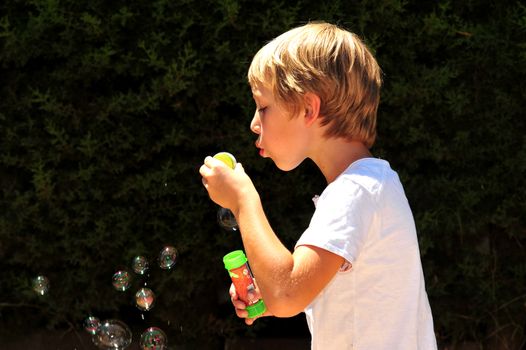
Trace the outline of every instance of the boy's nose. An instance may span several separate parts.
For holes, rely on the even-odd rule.
[[[259,115],[257,111],[257,109],[250,124],[250,127],[251,131],[257,134],[260,134],[261,129]]]

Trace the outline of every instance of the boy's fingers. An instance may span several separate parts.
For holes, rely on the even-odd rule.
[[[245,318],[245,323],[249,326],[250,326],[256,321],[258,317],[254,318]]]
[[[202,176],[206,176],[210,174],[210,168],[204,164],[199,168],[199,172]]]
[[[236,290],[234,284],[232,283],[229,289],[229,294],[231,298],[232,301],[237,300],[238,298]]]
[[[245,318],[245,323],[250,326],[251,325],[258,319],[262,317],[269,316],[271,316],[271,313],[267,310],[265,313],[254,318]],[[248,316],[248,312],[244,315]]]
[[[252,302],[259,299],[254,292],[251,291],[247,293],[247,297],[250,303],[251,302]]]
[[[236,314],[239,318],[245,318],[245,320],[248,316],[248,312],[245,310],[236,308],[235,310]]]
[[[225,163],[220,160],[210,156],[206,156],[204,160],[204,165],[205,165],[210,168],[215,167],[223,166],[228,167]]]
[[[242,310],[246,309],[246,305],[243,301],[236,299],[237,300],[232,300],[232,302],[233,306],[237,309],[241,309]]]

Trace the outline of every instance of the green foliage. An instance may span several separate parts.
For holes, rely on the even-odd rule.
[[[114,291],[110,279],[117,266],[128,266],[135,255],[147,255],[153,263],[163,244],[174,244],[181,254],[174,271],[152,270],[149,283],[158,295],[158,303],[145,321],[165,323],[172,343],[220,349],[223,338],[249,333],[233,313],[225,294],[230,283],[221,263],[222,255],[241,246],[240,237],[221,231],[215,221],[216,207],[209,201],[197,171],[204,157],[225,149],[241,160],[261,192],[269,219],[290,249],[308,223],[313,207],[310,198],[324,188],[323,179],[310,162],[291,173],[282,174],[269,162],[258,159],[248,127],[254,108],[245,76],[252,55],[267,41],[293,26],[318,19],[337,23],[361,35],[374,51],[385,75],[379,117],[379,137],[373,153],[390,161],[401,176],[417,222],[425,273],[439,341],[442,345],[471,341],[484,346],[507,334],[508,344],[524,342],[525,313],[526,193],[523,183],[526,172],[526,129],[522,110],[526,95],[526,7],[519,2],[463,1],[418,2],[377,0],[317,2],[308,0],[294,2],[233,0],[189,1],[133,1],[9,0],[0,4],[0,82],[0,337],[24,329],[78,327],[89,312],[104,317],[128,318],[133,327],[143,327],[128,293]],[[40,273],[51,280],[50,294],[40,298],[31,291],[30,280]],[[250,334],[266,334],[273,321],[262,319]]]

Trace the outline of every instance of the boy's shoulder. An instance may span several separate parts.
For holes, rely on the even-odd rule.
[[[341,174],[331,183],[327,186],[323,192],[319,197],[323,202],[330,201],[341,202],[339,201],[349,202],[359,197],[365,198],[364,195],[374,201],[377,196],[391,176],[396,174],[391,168],[387,161],[375,158],[364,158],[354,162]]]
[[[354,162],[339,176],[335,182],[336,184],[337,181],[339,186],[347,186],[349,181],[360,186],[372,193],[379,191],[388,177],[392,176],[396,173],[391,169],[390,165],[387,161],[377,158],[363,158]]]

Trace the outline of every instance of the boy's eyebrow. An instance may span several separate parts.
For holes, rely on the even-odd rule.
[[[261,105],[260,100],[259,102],[256,98],[256,97],[253,96],[254,101],[257,109],[262,108],[260,107]]]
[[[262,97],[258,96],[257,96],[253,91],[252,96],[256,103],[257,105],[260,101],[260,98]]]
[[[261,90],[257,89],[252,89],[251,92],[252,92],[252,96],[255,98],[261,98],[262,96]]]

